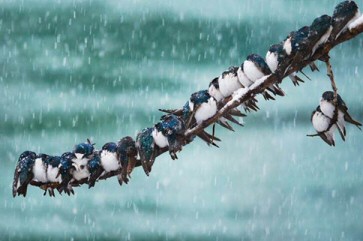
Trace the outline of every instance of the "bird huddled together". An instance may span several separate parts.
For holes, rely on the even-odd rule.
[[[340,135],[343,141],[345,141],[346,134],[346,130],[345,126],[346,122],[352,124],[356,126],[361,130],[362,125],[359,121],[354,120],[348,112],[348,108],[343,100],[339,94],[337,94],[336,100],[335,100],[333,91],[327,91],[323,93],[321,98],[320,103],[317,107],[312,113],[311,117],[311,121],[315,130],[318,131],[316,135],[321,137],[327,144],[331,146],[335,146],[334,130],[338,129]]]
[[[38,186],[51,196],[55,195],[55,188],[59,193],[74,194],[73,187],[88,183],[89,188],[93,187],[98,180],[116,176],[120,185],[128,182],[134,168],[141,165],[146,175],[150,173],[156,157],[167,151],[173,160],[178,158],[177,153],[181,151],[183,146],[193,141],[195,137],[199,137],[209,145],[217,146],[216,142],[221,140],[215,136],[215,127],[213,123],[213,133],[208,133],[205,129],[204,123],[211,118],[242,90],[248,90],[255,84],[265,80],[268,76],[275,75],[279,81],[269,84],[260,92],[266,100],[275,100],[275,96],[284,96],[285,94],[278,84],[284,77],[289,76],[295,86],[305,81],[297,75],[299,71],[308,78],[302,71],[301,62],[307,62],[313,71],[318,69],[314,62],[309,60],[330,41],[334,42],[340,35],[362,18],[357,5],[354,1],[344,1],[337,5],[332,16],[323,15],[315,19],[310,26],[305,26],[291,33],[280,43],[271,45],[266,54],[265,58],[257,54],[249,54],[240,66],[232,66],[211,81],[208,88],[193,93],[181,109],[159,109],[165,113],[154,126],[144,129],[138,133],[135,140],[129,136],[120,139],[117,143],[111,142],[104,144],[100,150],[95,150],[95,145],[89,140],[83,143],[77,144],[71,152],[66,152],[59,156],[54,156],[26,151],[20,155],[15,169],[13,187],[13,196],[21,195],[26,196],[28,184]],[[335,145],[334,132],[337,128],[344,141],[346,136],[345,122],[352,123],[359,128],[362,124],[352,118],[348,112],[348,108],[340,96],[331,91],[327,91],[322,96],[320,104],[312,114],[311,121],[318,135],[329,145]],[[214,122],[219,125],[233,131],[231,124],[243,125],[238,119],[247,115],[236,107],[226,109]],[[253,95],[240,105],[245,112],[258,111],[257,100]],[[201,124],[203,129],[190,135],[184,133]]]

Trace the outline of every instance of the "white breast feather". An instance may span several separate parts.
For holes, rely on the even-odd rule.
[[[240,83],[239,82],[238,77],[233,74],[228,74],[223,77],[225,78],[219,77],[219,87],[221,94],[225,97],[226,97],[230,96],[233,92],[242,87]]]
[[[73,176],[76,180],[80,180],[84,178],[88,178],[89,176],[89,172],[87,167],[88,159],[86,158],[81,158],[83,159],[74,158],[76,159],[72,159],[72,163],[73,162],[76,164],[77,168],[78,169],[73,172]],[[84,168],[81,168],[82,167]]]
[[[194,103],[190,101],[189,102],[189,107],[192,112],[194,109]]]
[[[115,171],[119,169],[119,163],[117,159],[117,156],[115,152],[110,152],[106,150],[102,150],[100,158],[101,158],[101,164],[102,166],[106,172]]]
[[[273,74],[276,70],[278,65],[278,60],[277,55],[274,51],[272,54],[269,50],[266,55],[266,62],[270,69]]]
[[[222,100],[224,98],[220,91],[221,90],[216,89],[215,86],[211,85],[208,90],[209,95],[214,97],[216,100],[218,102]]]
[[[42,160],[42,158],[37,158],[35,161],[33,168],[33,170],[32,170],[34,175],[33,180],[43,183],[44,183],[48,182],[47,177],[46,169]]]
[[[160,132],[155,129],[154,129],[152,133],[152,134],[155,144],[161,148],[163,148],[167,146],[168,146],[168,141],[166,137]]]
[[[48,165],[47,172],[47,177],[49,182],[56,182],[60,183],[61,181],[61,175],[57,176],[59,177],[57,179],[56,177],[59,171],[59,168],[58,167],[54,167],[50,165]]]
[[[292,51],[291,37],[289,37],[289,38],[285,40],[283,47],[283,48],[287,54],[288,55],[290,55]]]
[[[322,111],[327,117],[331,118],[333,117],[335,108],[333,104],[323,99],[321,99],[320,104],[321,113]]]
[[[249,79],[248,78],[244,72],[243,72],[241,67],[240,66],[237,72],[238,79],[241,84],[245,87],[248,87],[254,83]]]
[[[324,115],[320,112],[315,112],[314,116],[313,114],[312,122],[314,129],[318,132],[323,132],[327,130],[329,126],[330,122],[330,119]]]
[[[252,61],[247,60],[245,61],[244,62],[244,72],[249,79],[253,82],[254,82],[259,79],[263,77],[264,75],[256,66]]]
[[[203,121],[208,119],[214,115],[217,111],[217,107],[216,102],[213,98],[210,98],[207,103],[202,103],[195,113],[195,117],[197,124],[201,123]]]

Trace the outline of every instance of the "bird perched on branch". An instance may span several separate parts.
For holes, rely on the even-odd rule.
[[[15,170],[12,189],[14,198],[17,195],[22,195],[25,197],[27,193],[27,189],[28,185],[33,178],[34,177],[33,168],[37,154],[31,151],[25,151],[19,156],[18,161]]]
[[[143,168],[146,175],[148,176],[151,170],[153,164],[155,160],[157,152],[157,148],[158,148],[155,144],[154,139],[152,134],[154,130],[154,128],[146,128],[141,131],[141,132],[137,134],[136,141],[136,147],[140,157],[141,164]]]
[[[263,77],[272,74],[272,73],[264,59],[260,56],[256,54],[250,54],[244,62],[243,64],[243,68],[244,72],[248,79],[249,79],[253,82],[254,82]],[[266,89],[270,91],[275,95],[283,96],[285,95],[283,91],[276,85],[272,84]],[[266,100],[269,99],[273,99],[274,101],[274,98],[265,91],[263,95]]]
[[[218,109],[217,106],[217,102],[215,98],[209,94],[207,90],[202,90],[192,94],[189,101],[184,105],[183,110],[183,118],[185,121],[187,128],[190,128],[201,123],[206,120],[207,120],[216,114]],[[212,136],[204,131],[197,135],[209,145],[210,144],[217,146],[214,142],[214,140],[220,140],[217,138],[215,138],[214,133]],[[229,124],[224,116],[217,120],[217,123],[230,130],[234,130]]]
[[[89,160],[93,157],[94,151],[94,146],[88,138],[86,142],[75,145],[73,153],[74,153],[75,158],[72,159],[72,162],[76,164],[74,166],[76,169],[73,174],[74,179],[78,181],[83,180],[81,179],[89,178],[89,172],[88,167],[87,165]]]
[[[121,186],[122,182],[128,183],[129,179],[128,178],[133,170],[136,164],[138,152],[137,151],[136,144],[132,137],[128,136],[126,136],[121,139],[117,144],[117,151],[118,159],[122,169],[120,174],[117,175],[118,180]]]
[[[266,62],[272,73],[276,73],[275,72],[281,65],[284,66],[288,66],[286,63],[290,60],[286,57],[288,56],[284,48],[282,43],[280,43],[278,44],[271,45],[267,53],[266,54]],[[305,82],[298,76],[297,76],[296,72],[293,72],[293,73],[289,75],[289,77],[292,81],[294,85],[295,86],[299,85],[299,82]]]
[[[76,172],[77,166],[72,160],[76,158],[75,154],[72,152],[66,152],[61,155],[61,157],[59,167],[59,171],[56,177],[57,179],[60,175],[62,181],[60,185],[59,190],[60,193],[64,192],[69,195],[74,193],[74,191],[70,183],[72,181],[75,170]]]
[[[308,38],[311,43],[311,45],[313,45],[310,55],[305,58],[306,60],[307,58],[308,57],[313,56],[317,49],[328,41],[329,38],[333,29],[332,24],[331,26],[332,19],[330,16],[326,15],[322,15],[314,20],[310,26],[310,32]]]
[[[344,1],[338,4],[335,8],[332,18],[332,26],[333,28],[330,37],[330,39],[334,40],[336,39],[346,30],[350,23],[351,23],[355,20],[360,17],[360,13],[359,9],[357,5],[354,1]]]
[[[34,175],[33,180],[40,183],[46,183],[48,182],[47,171],[47,160],[51,157],[46,154],[38,154],[35,160],[34,165],[32,169],[33,175]]]
[[[54,178],[56,174],[56,171],[58,171],[58,167],[54,170],[53,166],[49,165],[51,160],[54,158],[46,154],[38,154],[35,160],[35,162],[33,168],[33,172],[34,176],[32,180],[33,181],[39,184],[42,189],[44,189],[44,196],[48,192],[50,196],[55,196],[53,187],[48,185],[48,183],[52,183],[52,181],[53,181],[57,182],[57,178]]]
[[[232,95],[233,92],[243,87],[240,82],[239,82],[237,73],[238,67],[231,66],[218,77],[219,92],[220,91],[222,96],[225,98]]]
[[[254,82],[248,78],[244,71],[244,61],[239,67],[237,71],[237,73],[238,79],[242,86],[247,87],[251,86]]]
[[[346,133],[345,122],[347,122],[357,126],[360,130],[362,125],[362,124],[352,118],[348,111],[348,108],[343,100],[339,94],[337,96],[337,103],[338,113],[337,120],[338,130],[339,130],[342,137],[342,138],[346,136]],[[323,94],[320,101],[320,108],[322,112],[326,116],[330,118],[333,118],[334,114],[336,108],[334,104],[334,92],[332,91],[327,91],[323,93]]]
[[[109,143],[104,144],[101,149],[99,154],[98,154],[100,158],[100,163],[102,167],[103,171],[100,175],[101,176],[106,175],[106,174],[111,172],[115,172],[121,169],[121,164],[118,158],[118,155],[117,150],[118,146],[116,143],[112,142],[107,142]],[[120,185],[122,184],[122,180],[118,180],[121,181]],[[96,159],[94,162],[96,166]]]
[[[283,47],[289,59],[288,63],[290,63],[288,67],[285,70],[286,73],[290,68],[294,68],[309,56],[311,55],[311,51],[315,43],[313,43],[309,40],[310,28],[309,26],[305,26],[296,31],[292,31],[284,41],[283,43]],[[309,65],[312,71],[319,70],[314,62],[310,62]],[[300,68],[299,71],[307,77]]]
[[[174,109],[170,110],[164,109],[159,109],[160,111],[176,115],[181,116],[184,121],[186,128],[191,128],[196,125],[200,123],[204,120],[206,120],[213,116],[217,111],[217,102],[215,98],[209,94],[207,90],[202,90],[192,94],[189,100],[185,104],[182,109]],[[196,135],[204,141],[209,145],[213,145],[217,147],[219,146],[213,141],[220,141],[220,139],[210,134],[204,130]],[[191,142],[193,139],[192,137],[189,141],[188,139],[187,142]]]
[[[48,183],[57,185],[61,183],[62,181],[61,176],[58,175],[59,171],[59,167],[61,158],[60,156],[51,156],[47,159],[46,160],[46,164],[47,170],[46,168]],[[46,191],[47,189],[50,196],[55,196],[54,191],[55,188],[57,188],[50,185],[46,185]]]
[[[173,160],[177,159],[177,155],[176,154],[177,152],[182,150],[182,147],[185,143],[184,139],[184,135],[183,135],[186,129],[186,127],[183,119],[173,114],[169,114],[161,117],[161,121],[156,124],[155,127],[153,134],[154,140],[156,140],[154,134],[158,132],[166,139],[169,152],[170,155]]]
[[[335,142],[334,133],[336,126],[335,124],[331,123],[331,118],[327,117],[321,110],[319,105],[314,112],[313,110],[311,117],[311,121],[315,130],[317,131],[317,135],[321,137],[327,144],[331,146],[335,146]],[[312,136],[316,136],[314,135],[309,135]]]

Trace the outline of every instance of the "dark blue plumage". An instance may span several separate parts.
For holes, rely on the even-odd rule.
[[[53,167],[58,167],[60,163],[61,157],[59,156],[51,156],[47,159],[45,160],[47,161],[45,161],[47,165],[49,165]]]
[[[25,197],[27,193],[27,187],[30,182],[33,178],[34,175],[32,171],[35,161],[37,154],[31,151],[24,151],[19,157],[16,168],[15,169],[12,193],[13,191],[13,198],[17,195],[22,195]]]
[[[75,145],[73,152],[76,154],[81,154],[83,155],[82,158],[85,158],[93,154],[94,148],[94,144],[91,143],[90,140],[86,140],[88,141],[84,143],[82,143]]]
[[[361,129],[362,124],[358,121],[354,120],[353,118],[348,111],[348,108],[346,104],[339,94],[337,96],[337,100],[338,116],[337,121],[338,130],[341,131],[341,135],[344,136],[346,135],[345,125],[345,121],[346,122],[353,124],[357,126],[357,128]],[[334,97],[334,92],[332,91],[327,91],[323,93],[320,103],[320,107],[323,113],[330,118],[333,118],[335,112]]]
[[[122,185],[123,182],[128,183],[129,180],[128,177],[131,173],[136,164],[136,159],[137,153],[136,144],[132,137],[128,136],[126,136],[119,141],[117,145],[117,154],[119,159],[120,165],[122,168],[121,173],[118,177],[119,184]]]
[[[161,117],[161,121],[155,125],[155,128],[160,132],[166,137],[168,141],[168,145],[169,153],[170,155],[173,160],[178,158],[177,157],[176,152],[180,151],[181,150],[184,143],[184,140],[183,135],[185,131],[185,124],[182,118],[179,117],[173,114],[168,114],[170,115],[165,115]]]
[[[310,28],[309,26],[305,26],[301,28],[298,31],[294,32],[291,33],[292,52],[295,53],[298,51],[302,51],[305,50],[310,43],[309,44],[308,38],[310,30]]]
[[[189,105],[189,101],[187,101],[184,105],[182,109],[182,117],[184,121],[188,121],[189,117],[191,113],[191,110]]]
[[[140,161],[146,175],[149,175],[150,172],[155,159],[156,152],[155,147],[154,140],[152,136],[152,131],[153,133],[154,128],[145,128],[139,133],[138,134],[136,140],[136,147],[140,156]]]
[[[117,148],[117,144],[113,142],[109,142],[109,143],[104,144],[102,148],[102,150],[106,150],[110,152],[114,153],[116,152],[118,147]]]
[[[353,1],[343,1],[336,6],[332,17],[332,26],[333,28],[331,33],[330,38],[334,40],[339,37],[342,32],[346,29],[349,24],[359,17],[360,13],[357,4]]]
[[[209,102],[208,101],[211,97],[208,92],[208,90],[202,90],[197,92],[196,92],[191,95],[190,100],[193,104],[194,103],[195,108],[203,103]]]
[[[288,37],[284,40],[284,44],[283,46],[286,53],[289,57],[289,67],[291,68],[295,68],[304,60],[311,56],[311,52],[313,48],[316,43],[316,41],[313,43],[309,38],[311,31],[309,26],[304,26],[298,30],[290,33]],[[318,70],[318,69],[314,62],[309,63],[309,64],[312,71]],[[290,68],[286,68],[285,72],[289,69]]]
[[[104,170],[101,164],[100,152],[94,152],[93,156],[92,157],[88,162],[87,164],[90,175],[88,179],[88,183],[90,189],[92,187],[96,184],[95,183],[100,176],[103,172]],[[111,148],[113,148],[112,146]],[[117,146],[116,147],[117,149]]]
[[[60,160],[59,171],[58,175],[60,175],[62,179],[61,186],[60,184],[59,192],[62,193],[63,191],[67,194],[70,195],[71,193],[74,194],[74,192],[71,186],[70,187],[70,182],[73,178],[73,173],[76,169],[73,162],[72,161],[75,157],[74,153],[70,152],[65,152],[67,153],[63,153]]]

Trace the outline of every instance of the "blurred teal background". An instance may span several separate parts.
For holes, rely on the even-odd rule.
[[[259,101],[260,111],[244,118],[245,128],[236,127],[235,134],[219,127],[216,134],[223,139],[219,149],[208,147],[198,140],[185,148],[177,161],[172,161],[167,154],[158,158],[150,177],[146,177],[141,169],[136,170],[129,185],[120,187],[115,179],[99,182],[91,191],[85,187],[77,188],[75,196],[44,197],[40,189],[31,186],[27,198],[11,197],[11,182],[17,158],[22,151],[29,150],[57,155],[72,149],[73,145],[91,137],[99,149],[107,141],[116,141],[126,135],[136,136],[137,131],[154,124],[161,115],[156,109],[181,107],[192,92],[207,88],[209,81],[231,65],[239,65],[249,53],[258,53],[264,56],[269,46],[282,40],[290,31],[311,23],[314,18],[326,13],[331,15],[337,1],[274,0],[174,1],[110,0],[58,1],[0,1],[0,166],[0,240],[284,240],[363,240],[363,157],[362,153],[363,133],[353,126],[347,126],[348,137],[345,143],[336,136],[337,147],[331,148],[318,138],[309,138],[305,135],[314,132],[310,122],[310,114],[318,104],[321,94],[330,88],[323,63],[318,63],[321,73],[306,72],[312,79],[296,89],[288,79],[281,85],[288,95],[273,102]],[[339,90],[356,119],[363,121],[362,40],[360,36],[335,48],[331,54]]]

